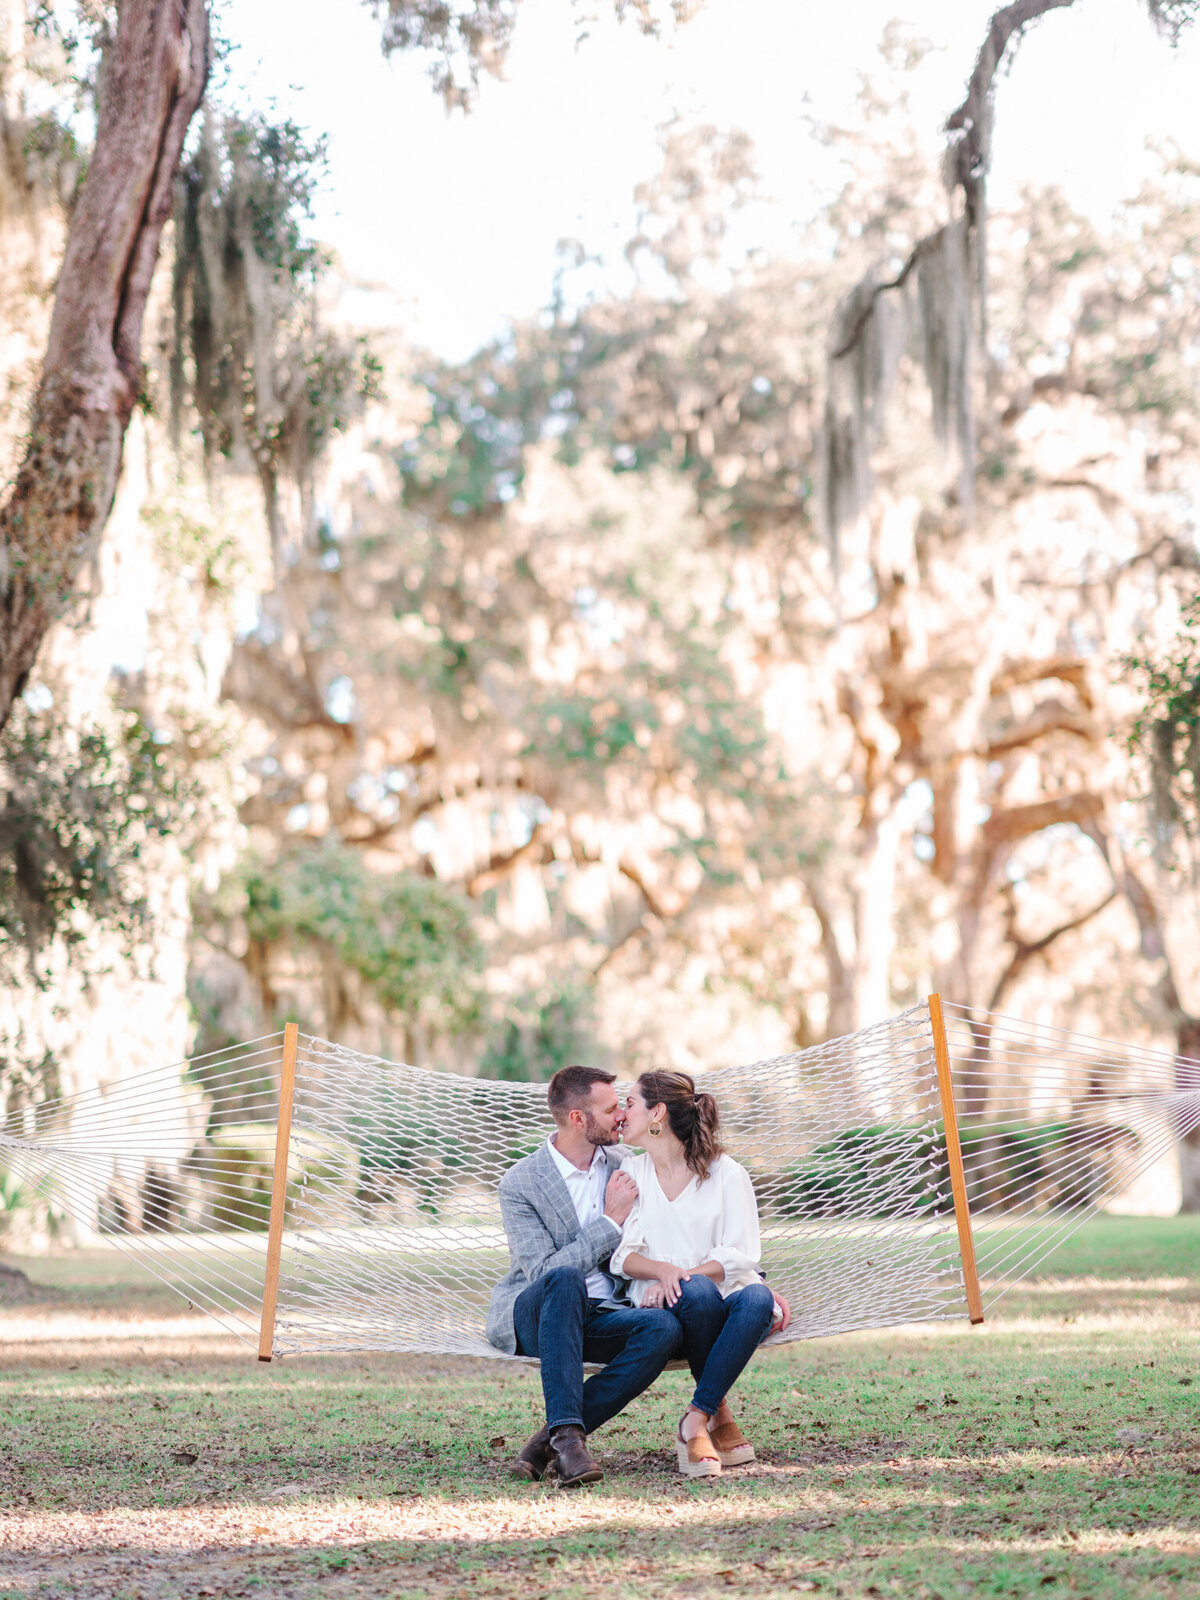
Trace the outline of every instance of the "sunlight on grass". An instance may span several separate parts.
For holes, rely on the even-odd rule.
[[[0,1472],[8,1528],[0,1559],[0,1591],[31,1597],[287,1594],[496,1600],[514,1593],[649,1600],[721,1594],[964,1597],[1063,1593],[1103,1600],[1200,1595],[1197,1331],[1200,1321],[1199,1219],[1100,1218],[1071,1243],[1049,1275],[1004,1303],[1013,1312],[978,1330],[949,1323],[802,1343],[765,1353],[742,1379],[737,1408],[760,1459],[709,1484],[686,1484],[675,1472],[668,1444],[688,1391],[686,1374],[670,1373],[595,1439],[607,1479],[583,1494],[509,1481],[502,1465],[538,1422],[540,1389],[535,1370],[447,1357],[314,1358],[261,1367],[231,1342],[205,1347],[206,1320],[162,1316],[134,1298],[138,1342],[120,1336],[119,1281],[92,1261],[73,1283],[69,1257],[27,1265],[57,1296],[0,1312],[5,1341],[37,1324],[36,1361],[0,1370],[0,1406],[6,1441]]]

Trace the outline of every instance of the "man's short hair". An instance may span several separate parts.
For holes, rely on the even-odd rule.
[[[581,1109],[588,1105],[593,1087],[597,1084],[613,1084],[616,1080],[615,1075],[598,1068],[571,1064],[555,1073],[548,1086],[548,1106],[556,1120],[562,1120],[573,1109]]]

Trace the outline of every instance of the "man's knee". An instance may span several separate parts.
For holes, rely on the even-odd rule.
[[[660,1354],[664,1360],[669,1360],[682,1347],[682,1328],[678,1319],[670,1310],[647,1307],[640,1312],[633,1337]]]
[[[587,1276],[580,1268],[560,1267],[552,1270],[544,1275],[544,1295],[567,1295],[576,1294],[586,1302],[587,1296]]]

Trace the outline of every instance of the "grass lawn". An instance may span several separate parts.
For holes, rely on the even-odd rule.
[[[685,1374],[671,1373],[593,1441],[608,1475],[595,1489],[571,1492],[510,1482],[500,1468],[538,1422],[538,1375],[515,1366],[442,1358],[299,1359],[267,1367],[104,1251],[17,1262],[42,1289],[0,1304],[0,1595],[160,1600],[177,1596],[479,1597],[522,1596],[706,1597],[720,1594],[882,1596],[1200,1597],[1200,1218],[1096,1220],[1046,1265],[1046,1276],[1009,1294],[989,1326],[937,1325],[797,1344],[762,1356],[742,1381],[736,1409],[761,1458],[712,1482],[684,1483],[668,1446],[686,1395]]]

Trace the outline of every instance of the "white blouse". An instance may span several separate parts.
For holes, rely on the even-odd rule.
[[[724,1297],[761,1280],[757,1269],[761,1254],[757,1202],[747,1171],[727,1155],[721,1155],[711,1164],[709,1176],[702,1184],[695,1176],[675,1200],[669,1200],[659,1185],[650,1156],[644,1152],[626,1160],[621,1169],[637,1182],[638,1198],[624,1225],[621,1241],[612,1254],[609,1270],[622,1275],[626,1258],[633,1253],[688,1269],[712,1260],[724,1267],[724,1278],[717,1286]],[[628,1286],[633,1304],[641,1304],[651,1280],[635,1279]]]

